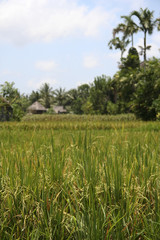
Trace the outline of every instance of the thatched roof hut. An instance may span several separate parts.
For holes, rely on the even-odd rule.
[[[59,114],[63,114],[67,113],[67,112],[66,108],[65,110],[63,106],[54,106],[53,109],[55,113]]]
[[[35,102],[30,106],[27,108],[27,110],[29,113],[36,114],[41,114],[46,112],[48,110],[46,108],[37,101]]]
[[[4,98],[5,97],[0,96],[0,121],[9,121],[13,114],[13,109],[9,102]]]

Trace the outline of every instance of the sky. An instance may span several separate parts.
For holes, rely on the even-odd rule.
[[[0,85],[6,81],[15,83],[15,87],[19,89],[21,93],[28,94],[39,89],[44,83],[48,83],[54,90],[61,87],[67,91],[80,85],[86,83],[92,83],[95,77],[104,75],[112,77],[118,69],[118,62],[120,59],[120,50],[109,50],[108,43],[112,38],[112,30],[120,23],[124,21],[120,17],[124,15],[129,15],[131,11],[146,8],[154,12],[154,17],[160,16],[160,0],[64,0],[0,0]],[[148,58],[154,56],[160,58],[160,32],[154,31],[153,35],[148,37],[147,44],[152,46],[151,50],[146,54]],[[143,45],[143,34],[138,34],[135,40],[135,46]]]

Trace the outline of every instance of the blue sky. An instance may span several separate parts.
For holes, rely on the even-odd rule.
[[[111,77],[115,74],[120,56],[120,52],[109,50],[108,43],[112,36],[112,29],[122,22],[121,15],[128,15],[133,10],[137,10],[148,7],[151,10],[155,11],[155,17],[160,16],[160,0],[68,0],[0,0],[0,85],[6,81],[15,82],[15,86],[19,89],[21,93],[31,93],[32,90],[37,90],[46,82],[54,89],[61,87],[67,90],[74,88],[81,84],[93,82],[95,77],[104,74]],[[155,56],[160,58],[160,32],[155,31],[153,35],[148,38],[147,45],[152,44],[152,48],[147,57]],[[136,38],[136,46],[143,45],[143,35],[139,34]]]

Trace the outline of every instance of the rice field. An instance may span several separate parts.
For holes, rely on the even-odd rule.
[[[160,239],[160,122],[143,122],[132,120],[114,120],[97,117],[84,118],[57,116],[50,119],[45,116],[46,120],[25,119],[21,122],[0,123],[0,239],[39,240],[104,240],[145,239],[156,240]]]

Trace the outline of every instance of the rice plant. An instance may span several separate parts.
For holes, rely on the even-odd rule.
[[[42,240],[61,239],[88,240],[155,239],[159,239],[160,233],[160,167],[160,150],[159,146],[160,138],[159,123],[129,122],[106,122],[98,119],[92,122],[84,121],[59,121],[7,123],[0,124],[0,239],[32,239]]]

